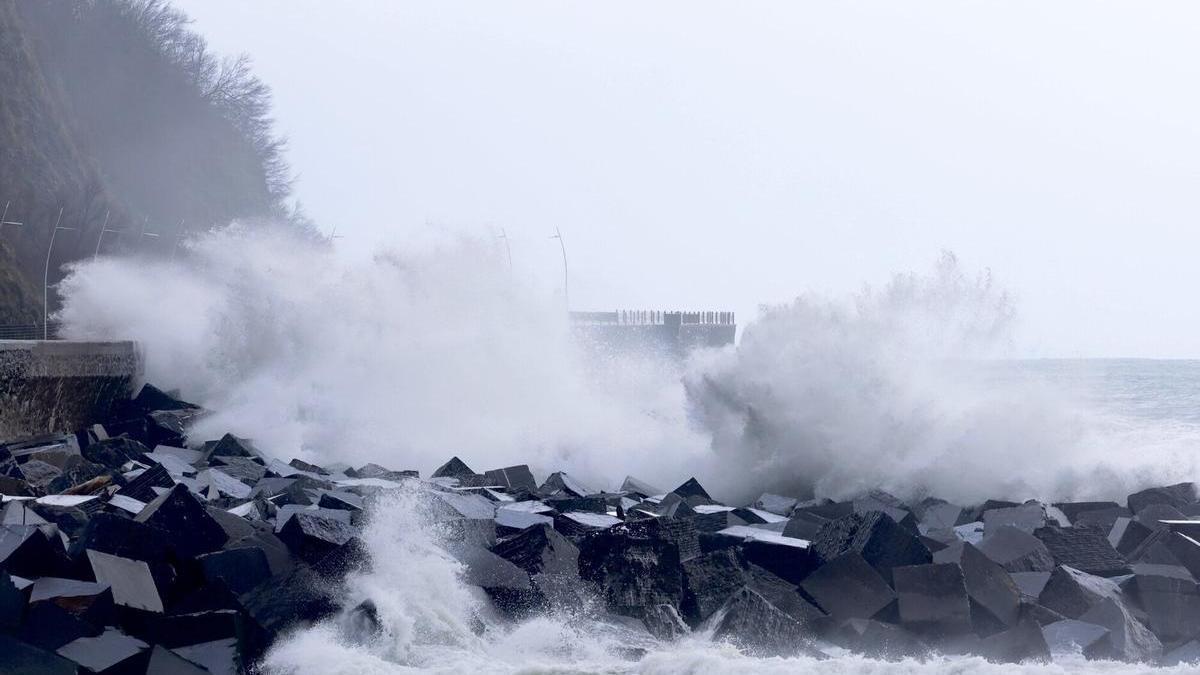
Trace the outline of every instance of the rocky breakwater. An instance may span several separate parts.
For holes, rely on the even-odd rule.
[[[428,508],[420,514],[444,534],[445,548],[463,563],[462,582],[480,588],[500,617],[515,620],[560,608],[590,607],[644,633],[642,644],[695,638],[727,641],[755,655],[804,655],[815,658],[848,650],[883,659],[922,658],[932,654],[975,654],[997,662],[1091,658],[1157,664],[1200,660],[1200,506],[1194,484],[1147,489],[1116,502],[1054,503],[999,501],[962,506],[931,498],[910,504],[879,491],[846,502],[806,501],[768,493],[744,507],[720,504],[693,478],[666,492],[631,477],[611,492],[593,489],[565,472],[552,473],[540,483],[526,465],[477,472],[455,457],[426,478],[372,464],[357,468],[271,459],[235,436],[194,443],[185,434],[189,422],[204,411],[149,386],[107,422],[76,433],[0,445],[0,673],[245,673],[287,631],[340,614],[365,635],[374,634],[377,617],[370,601],[345,608],[340,585],[347,574],[373,565],[359,532],[378,496],[393,490],[417,491]],[[641,651],[632,646],[619,656],[637,660]]]

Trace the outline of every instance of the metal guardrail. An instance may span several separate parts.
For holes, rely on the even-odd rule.
[[[0,340],[40,340],[47,339],[54,340],[59,339],[60,323],[51,321],[45,326],[41,323],[28,324],[0,325]]]
[[[674,311],[652,310],[618,310],[609,312],[594,312],[574,311],[570,313],[570,319],[574,324],[602,325],[736,325],[735,313],[728,311]]]

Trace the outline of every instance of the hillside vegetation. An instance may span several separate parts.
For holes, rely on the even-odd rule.
[[[168,256],[179,233],[206,229],[236,219],[289,216],[283,203],[289,192],[289,170],[282,156],[282,141],[272,133],[269,89],[253,75],[246,57],[218,58],[189,26],[188,18],[163,0],[0,0],[0,210],[9,202],[8,220],[24,224],[0,226],[0,325],[40,321],[42,276],[51,233],[61,208],[63,227],[54,243],[51,284],[59,278],[62,264],[93,254],[107,216],[108,228],[124,232],[103,238],[104,251],[134,248]],[[143,229],[160,234],[157,239],[139,237]]]

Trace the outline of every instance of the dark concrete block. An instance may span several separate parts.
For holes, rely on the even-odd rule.
[[[71,566],[57,534],[53,540],[47,537],[44,531],[33,525],[0,525],[0,570],[26,578],[33,578],[65,573]]]
[[[978,546],[979,550],[1010,572],[1051,571],[1055,566],[1053,556],[1041,541],[1032,535],[1009,526],[1003,526],[985,536]]]
[[[1081,621],[1096,624],[1109,629],[1113,657],[1131,662],[1150,663],[1156,662],[1162,654],[1162,645],[1158,638],[1136,618],[1132,614],[1125,605],[1111,598],[1107,598],[1080,617]]]
[[[139,475],[128,481],[126,485],[119,489],[116,494],[126,496],[148,503],[160,496],[153,488],[157,487],[168,489],[172,488],[175,484],[166,468],[158,464],[154,464]]]
[[[277,535],[297,557],[309,562],[315,562],[332,552],[349,541],[358,532],[352,525],[314,512],[300,511],[293,514]]]
[[[1055,568],[1038,598],[1039,604],[1068,618],[1077,619],[1108,598],[1123,603],[1121,589],[1115,581],[1086,573],[1067,566],[1060,566]]]
[[[487,484],[504,488],[506,492],[513,493],[522,491],[532,493],[537,492],[537,483],[527,465],[518,465],[509,467],[487,471],[485,475]]]
[[[1034,534],[1046,547],[1057,564],[1064,565],[1098,576],[1109,577],[1130,573],[1129,566],[1100,530],[1088,528],[1064,528],[1052,526],[1037,529]]]
[[[76,663],[87,672],[108,674],[139,673],[145,672],[150,656],[149,645],[114,628],[109,628],[103,634],[93,637],[81,637],[63,646],[57,650],[58,655]]]
[[[1196,636],[1200,629],[1200,588],[1192,578],[1182,578],[1168,569],[1146,573],[1137,573],[1121,585],[1135,600],[1145,615],[1145,623],[1163,643],[1176,643]]]
[[[1197,502],[1197,490],[1195,484],[1190,482],[1186,482],[1169,486],[1155,487],[1146,489],[1128,496],[1127,501],[1128,507],[1135,515],[1148,506],[1155,504],[1163,504],[1180,509]]]
[[[839,621],[851,618],[870,618],[896,599],[895,593],[879,573],[859,553],[850,552],[828,561],[806,577],[800,586],[806,594],[814,599],[820,608]]]
[[[979,643],[978,652],[990,661],[1001,663],[1020,663],[1030,661],[1050,661],[1050,652],[1039,624],[1032,620],[1024,619],[1013,628],[985,638]]]
[[[97,551],[88,550],[87,556],[96,580],[110,586],[115,604],[149,612],[162,613],[165,609],[162,595],[148,564],[143,561],[115,556]]]
[[[971,603],[972,623],[977,633],[986,635],[1000,629],[1014,626],[1019,618],[1021,590],[1006,570],[970,544],[964,543],[960,563],[968,596]]]
[[[239,653],[238,642],[233,639],[225,639],[179,647],[171,651],[191,662],[201,666],[211,675],[240,673],[248,661]]]
[[[699,498],[707,502],[711,502],[712,498],[697,480],[696,478],[692,477],[676,488],[672,492],[682,497],[686,500],[689,498]]]
[[[32,644],[21,641],[11,636],[0,633],[0,671],[10,675],[78,675],[78,665],[74,662],[57,655],[51,650],[40,648]]]
[[[1106,627],[1073,619],[1065,619],[1042,626],[1042,632],[1052,657],[1061,657],[1082,656],[1089,659],[1102,659],[1110,656],[1112,648],[1109,638],[1110,632]]]
[[[851,619],[842,623],[831,637],[837,644],[867,657],[892,661],[908,658],[921,658],[930,652],[930,647],[917,636],[900,626],[869,619]]]
[[[885,580],[890,580],[892,567],[927,564],[932,562],[932,555],[916,535],[897,524],[892,518],[881,512],[874,511],[863,514],[853,514],[826,524],[811,543],[809,550],[816,564],[822,564],[849,552],[857,553],[877,570]]]
[[[713,639],[731,642],[746,652],[760,657],[775,656],[793,656],[799,653],[820,658],[824,656],[811,645],[804,625],[777,607],[762,595],[751,588],[743,586],[732,593],[715,615],[720,617],[713,630]]]
[[[210,515],[205,506],[183,485],[177,485],[169,491],[151,501],[135,518],[136,522],[146,523],[166,532],[171,547],[184,557],[191,557],[221,549],[228,537],[220,524]]]
[[[940,636],[954,635],[971,632],[971,615],[964,577],[959,565],[951,563],[893,567],[893,576],[901,623],[915,632]]]
[[[631,537],[663,540],[675,544],[678,549],[681,560],[686,561],[701,554],[699,535],[695,522],[689,519],[650,518],[639,521],[626,523],[625,528]]]
[[[160,645],[156,645],[152,648],[148,666],[146,671],[147,675],[208,675],[209,671],[185,659],[181,656]]]
[[[811,541],[816,538],[821,528],[830,520],[809,512],[796,511],[789,519],[783,530],[783,535],[789,537]]]
[[[439,467],[431,474],[431,478],[455,478],[473,476],[477,474],[459,458],[455,456]]]
[[[201,566],[207,583],[211,583],[219,579],[233,592],[239,594],[246,593],[272,576],[271,568],[266,553],[259,547],[245,547],[243,548],[232,548],[201,555],[197,559]]]
[[[641,618],[646,614],[646,608],[660,605],[679,606],[683,595],[683,570],[676,545],[669,541],[635,538],[622,532],[608,531],[587,536],[580,543],[579,571],[581,578],[597,586],[609,610],[616,614]]]

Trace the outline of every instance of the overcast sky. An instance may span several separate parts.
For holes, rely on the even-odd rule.
[[[428,2],[280,0],[176,0],[219,53],[250,53],[260,76],[273,87],[280,130],[288,136],[299,198],[323,227],[337,226],[342,246],[362,252],[395,234],[442,228],[509,232],[516,272],[554,290],[561,272],[557,242],[546,237],[560,226],[571,258],[571,303],[576,310],[634,307],[732,308],[744,318],[761,302],[781,302],[809,289],[840,295],[886,279],[892,271],[929,270],[941,249],[954,250],[969,268],[988,267],[1018,298],[1021,349],[1026,355],[1200,357],[1200,87],[1200,3],[1190,2],[717,2]]]

